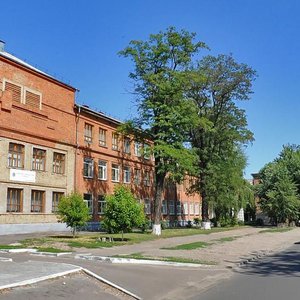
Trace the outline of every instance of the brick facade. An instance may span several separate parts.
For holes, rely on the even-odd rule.
[[[132,138],[119,136],[117,143],[115,135],[120,122],[101,113],[92,110],[85,106],[76,105],[74,101],[76,89],[63,83],[3,51],[0,51],[0,200],[0,224],[35,224],[53,223],[57,222],[53,209],[53,202],[60,194],[67,194],[74,190],[82,194],[90,208],[94,221],[100,221],[104,204],[104,195],[112,193],[115,185],[121,183],[127,185],[141,202],[145,204],[145,211],[150,219],[153,212],[153,180],[154,162],[153,158],[142,154],[143,145],[139,145]],[[188,195],[188,179],[182,185],[166,184],[164,199],[163,218],[172,221],[178,220],[184,222],[200,216],[201,206],[199,195]]]

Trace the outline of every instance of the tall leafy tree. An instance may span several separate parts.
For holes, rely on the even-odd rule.
[[[299,219],[300,215],[300,204],[299,191],[300,183],[299,179],[300,169],[300,147],[293,145],[286,145],[278,156],[274,161],[267,164],[259,171],[260,183],[257,187],[257,194],[260,200],[259,202],[261,210],[268,215],[275,224],[291,222]]]
[[[196,114],[194,103],[186,98],[186,92],[189,81],[187,74],[191,64],[193,56],[207,46],[202,42],[195,42],[195,34],[183,30],[179,31],[170,26],[166,31],[151,35],[147,41],[130,41],[129,46],[119,53],[123,56],[131,58],[135,67],[129,76],[135,82],[134,91],[137,97],[138,117],[130,122],[131,128],[137,128],[142,129],[134,132],[143,132],[146,138],[152,139],[153,145],[152,149],[155,159],[155,173],[154,220],[153,233],[157,234],[161,233],[160,225],[163,187],[167,176],[176,181],[180,181],[186,172],[193,167],[194,156],[185,144],[188,140],[188,133],[194,125]]]
[[[188,93],[189,98],[193,100],[197,107],[197,112],[200,124],[191,131],[192,143],[198,154],[198,170],[199,180],[195,187],[201,194],[202,200],[202,220],[206,222],[209,218],[209,210],[210,190],[214,180],[213,168],[216,168],[220,163],[229,160],[236,147],[240,147],[253,140],[253,134],[247,127],[247,121],[245,111],[237,106],[237,101],[248,100],[252,91],[252,83],[256,76],[255,71],[247,65],[236,62],[231,55],[223,55],[213,56],[209,55],[201,59],[198,64],[190,73],[190,89]],[[225,177],[226,175],[226,170],[222,170]],[[225,187],[230,188],[225,182]]]

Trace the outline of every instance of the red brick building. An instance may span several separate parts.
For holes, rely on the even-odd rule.
[[[143,148],[151,145],[143,145],[135,141],[130,137],[123,137],[116,132],[121,122],[102,113],[92,110],[88,107],[75,104],[75,88],[62,82],[12,55],[4,50],[4,43],[0,41],[0,191],[0,233],[45,230],[62,228],[62,224],[57,223],[55,212],[60,196],[76,190],[82,194],[95,221],[101,219],[105,205],[104,196],[113,192],[114,186],[121,183],[128,186],[139,200],[145,205],[145,211],[150,219],[152,214],[154,160]],[[199,195],[187,195],[188,180],[182,185],[166,184],[162,211],[164,219],[172,221],[186,221],[198,217],[201,210]]]

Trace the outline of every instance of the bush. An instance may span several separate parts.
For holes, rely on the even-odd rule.
[[[161,229],[164,230],[167,228],[168,228],[168,224],[166,220],[165,222],[164,220],[160,222],[161,226]]]
[[[139,228],[145,224],[145,218],[143,206],[136,200],[130,190],[126,186],[120,185],[115,187],[113,195],[107,195],[105,199],[106,199],[106,203],[105,214],[103,221],[103,225],[110,233],[115,233],[122,232],[122,240],[123,238],[123,233],[131,231],[133,227]]]
[[[264,222],[263,219],[259,218],[256,220],[256,226],[264,226]]]
[[[89,210],[84,201],[82,196],[77,193],[71,193],[70,195],[64,196],[59,201],[57,214],[58,216],[59,222],[66,223],[67,227],[71,227],[72,229],[73,237],[75,237],[78,226],[79,227],[85,226],[87,222],[90,218]]]

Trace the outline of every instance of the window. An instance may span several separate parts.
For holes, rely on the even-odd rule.
[[[89,213],[92,214],[93,212],[93,207],[92,194],[86,193],[84,195],[84,201],[89,210]]]
[[[22,212],[23,208],[23,191],[22,189],[18,189],[8,188],[7,193],[7,212]]]
[[[84,163],[83,176],[87,178],[93,178],[93,159],[86,157],[84,159]]]
[[[142,156],[141,155],[141,144],[137,142],[135,142],[134,145],[134,154],[138,157]]]
[[[189,203],[185,202],[183,204],[183,213],[184,215],[188,215],[188,204]]]
[[[199,203],[195,203],[195,215],[199,215],[200,213],[200,208]]]
[[[32,190],[31,197],[31,212],[39,213],[43,213],[44,211],[44,200],[45,192],[43,191]]]
[[[175,204],[174,206],[175,202],[174,200],[169,200],[169,213],[170,215],[174,215],[175,213]]]
[[[145,214],[149,214],[147,215],[151,214],[151,203],[149,199],[145,199],[144,202],[144,210]]]
[[[181,215],[181,202],[179,201],[178,200],[176,205],[177,215]]]
[[[149,171],[145,171],[144,176],[144,185],[146,186],[150,186],[150,172]]]
[[[190,215],[194,215],[194,204],[195,203],[191,202],[189,204],[189,211]]]
[[[119,146],[118,147],[119,139],[119,135],[116,133],[112,133],[112,150],[118,150]]]
[[[52,197],[52,213],[53,213],[57,212],[58,208],[58,204],[60,199],[64,196],[64,193],[60,192],[53,192]]]
[[[130,148],[130,143],[131,145],[130,140],[130,139],[126,137],[125,136],[123,143],[124,141],[123,150],[124,148],[124,153],[130,154],[131,153]]]
[[[32,170],[45,171],[46,159],[46,151],[41,149],[33,148],[32,166]]]
[[[117,182],[119,182],[120,178],[119,179],[120,175],[119,166],[116,164],[112,164],[112,181]]]
[[[37,109],[41,109],[41,94],[37,92],[32,91],[25,88],[25,99],[24,103],[27,105]]]
[[[106,205],[105,196],[103,195],[98,195],[98,214],[99,214],[103,215],[105,212]]]
[[[141,170],[139,169],[135,169],[134,172],[134,181],[136,185],[139,185],[141,182]]]
[[[151,152],[150,145],[146,144],[144,144],[144,151],[143,149],[144,153],[143,151],[144,155],[144,158],[148,160],[149,160],[151,155],[150,150]]]
[[[84,134],[84,138],[85,142],[90,143],[92,143],[92,130],[93,126],[87,123],[85,123]]]
[[[167,214],[167,202],[168,201],[164,200],[162,202],[162,214],[165,215]]]
[[[98,179],[103,180],[107,180],[107,163],[108,162],[99,160],[98,165]]]
[[[105,129],[99,128],[99,145],[103,147],[106,147],[107,145],[106,139],[107,133],[107,131]]]
[[[12,94],[12,101],[16,103],[20,103],[22,102],[21,98],[22,94],[22,87],[20,86],[7,81],[5,81],[5,86],[4,90],[6,91],[10,91]]]
[[[123,171],[124,179],[123,177],[124,183],[130,183],[131,181],[130,167],[126,166],[125,165]]]
[[[60,174],[64,174],[65,172],[65,154],[54,152],[53,155],[53,173]]]
[[[12,143],[9,143],[8,163],[8,166],[14,168],[24,168],[24,145]]]

